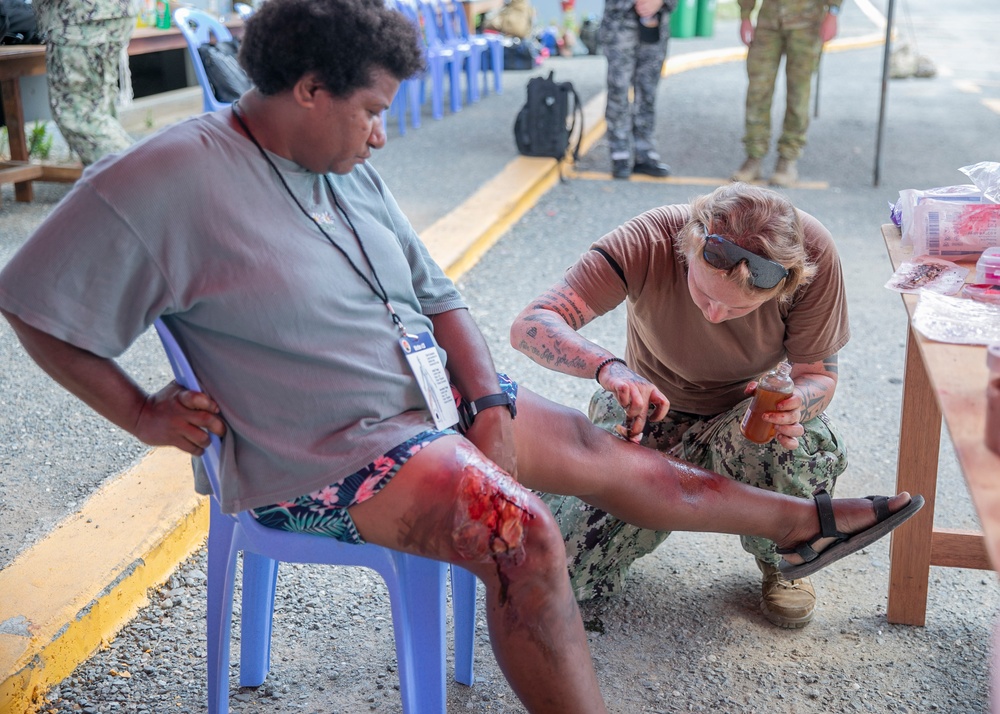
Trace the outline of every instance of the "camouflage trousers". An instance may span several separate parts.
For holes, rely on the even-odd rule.
[[[128,42],[136,21],[134,16],[97,21],[70,27],[59,26],[50,32],[46,56],[50,104],[55,122],[70,148],[77,154],[85,165],[92,164],[104,155],[121,151],[132,144],[132,139],[118,120],[116,106],[121,52]]]
[[[766,155],[770,144],[772,103],[781,57],[785,55],[786,103],[782,130],[777,146],[779,156],[793,160],[798,159],[806,143],[806,136],[810,120],[810,103],[812,76],[817,67],[822,45],[819,38],[819,29],[818,25],[796,29],[775,29],[757,26],[747,57],[748,86],[746,100],[745,131],[743,142],[748,157],[761,158]]]
[[[607,83],[606,118],[608,142],[612,160],[633,159],[640,162],[655,152],[654,138],[656,93],[666,55],[669,36],[669,15],[662,14],[658,42],[640,42],[638,18],[632,13],[625,16],[606,14],[599,29],[599,38],[607,63]],[[631,89],[632,101],[628,98]]]
[[[664,421],[647,425],[642,441],[643,445],[750,485],[785,494],[809,498],[821,488],[833,493],[836,480],[848,465],[843,443],[824,414],[804,424],[805,432],[795,450],[789,451],[776,442],[760,445],[747,441],[740,433],[740,422],[748,404],[747,399],[729,411],[710,417],[671,411]],[[540,494],[558,522],[566,544],[571,583],[578,602],[622,591],[631,563],[652,551],[668,537],[670,531],[655,531],[635,527],[574,497]],[[608,431],[624,421],[624,412],[611,393],[599,389],[590,400],[589,415],[593,422]],[[772,541],[757,537],[741,537],[743,548],[760,560],[774,564],[780,560]]]

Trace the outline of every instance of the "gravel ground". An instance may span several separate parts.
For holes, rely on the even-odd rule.
[[[813,577],[820,603],[814,622],[801,631],[778,631],[757,612],[759,573],[731,536],[675,534],[657,552],[637,563],[625,594],[581,608],[598,674],[610,711],[625,714],[664,712],[941,712],[967,714],[987,712],[989,642],[1000,598],[996,573],[932,568],[926,627],[891,626],[885,619],[889,544],[884,540]],[[922,40],[918,51],[933,57],[940,71],[936,80],[893,83],[883,189],[871,188],[871,160],[879,82],[880,48],[824,57],[822,120],[815,121],[800,169],[804,179],[829,181],[826,191],[790,190],[791,199],[830,226],[844,261],[851,304],[852,341],[841,355],[842,379],[830,415],[840,422],[851,450],[851,465],[840,481],[841,496],[893,491],[906,321],[899,297],[881,288],[891,271],[877,231],[899,189],[964,182],[956,167],[999,154],[995,117],[980,100],[997,97],[1000,79],[983,57],[994,56],[1000,9],[974,0],[955,0],[946,14],[932,0],[911,0],[900,29]],[[271,674],[257,690],[232,688],[232,712],[400,712],[386,589],[374,574],[356,569],[283,565],[278,585]],[[459,283],[496,354],[497,364],[526,386],[566,404],[583,405],[593,385],[538,369],[506,347],[506,328],[515,312],[542,289],[596,237],[647,206],[685,200],[704,186],[572,180],[556,187]],[[204,560],[203,550],[184,563],[133,622],[50,693],[44,712],[202,712],[205,703]],[[55,389],[38,398],[37,375],[20,368],[0,373],[0,428],[24,454],[0,453],[0,470],[15,465],[40,493],[44,521],[143,451]],[[674,77],[663,85],[660,145],[678,176],[726,176],[740,161],[742,66],[714,67]],[[490,653],[484,622],[479,622],[475,686],[448,685],[449,711],[523,712]],[[938,486],[938,526],[976,528],[976,520],[945,437]],[[0,478],[0,558],[5,562],[25,541],[46,532],[46,525],[10,524],[24,508],[9,477]],[[410,133],[380,169],[386,175],[412,172],[427,161],[406,147],[439,140],[443,131],[480,119],[473,111]],[[163,382],[167,371],[155,343],[139,344],[128,354],[135,372],[152,385]],[[58,494],[61,460],[49,454],[64,437],[79,456],[70,491]],[[477,161],[501,164],[522,90],[516,87],[510,115],[502,117],[502,150],[484,140]],[[621,354],[621,312],[588,327],[588,335]],[[422,187],[410,185],[396,192],[405,211],[429,217]],[[607,148],[602,142],[580,164],[585,169],[607,171]],[[45,215],[47,197],[65,189],[38,185],[43,202],[16,209]],[[602,82],[581,66],[572,81],[591,90]],[[0,231],[0,264],[18,241]],[[455,186],[445,183],[426,201],[435,202]],[[0,349],[11,351],[10,337],[0,325]],[[695,128],[716,141],[691,141]],[[842,22],[859,17],[851,4]]]

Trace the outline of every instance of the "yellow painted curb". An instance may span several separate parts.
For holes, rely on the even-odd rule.
[[[208,513],[207,500],[193,492],[190,457],[174,448],[152,450],[135,468],[101,487],[86,503],[81,511],[61,522],[53,532],[0,572],[0,712],[13,714],[35,711],[47,689],[63,680],[101,644],[111,640],[147,601],[147,589],[163,583],[181,562],[203,544],[207,531]]]

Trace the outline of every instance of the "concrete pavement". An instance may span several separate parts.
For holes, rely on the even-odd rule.
[[[719,183],[742,160],[739,145],[743,80],[740,49],[733,46],[735,24],[720,24],[713,39],[674,41],[669,68],[682,65],[682,57],[715,49],[663,84],[661,100],[661,146],[676,175],[665,181],[610,182],[607,177],[607,148],[599,139],[603,76],[602,58],[551,59],[542,69],[574,82],[586,102],[593,143],[576,168],[578,179],[559,184],[551,161],[516,157],[510,133],[529,73],[506,73],[504,94],[397,138],[374,161],[435,255],[461,283],[497,353],[500,368],[509,368],[525,385],[576,406],[591,387],[554,378],[504,349],[504,333],[512,313],[552,280],[594,238],[649,204],[684,200]],[[2,327],[0,348],[12,367],[4,371],[2,428],[7,452],[2,457],[3,570],[0,574],[0,710],[14,710],[66,675],[103,640],[110,639],[144,601],[146,589],[161,582],[174,565],[199,547],[205,524],[203,503],[189,494],[184,457],[158,451],[119,478],[115,465],[142,457],[144,450],[86,414],[85,409],[56,394],[13,347],[9,329]],[[842,40],[857,43],[852,52],[825,57],[820,119],[814,125],[802,164],[803,184],[789,191],[795,201],[822,219],[844,243],[845,263],[885,267],[876,229],[885,219],[885,204],[901,188],[963,182],[957,166],[996,156],[996,116],[977,112],[970,82],[986,100],[998,97],[995,70],[969,59],[997,15],[986,12],[974,38],[956,18],[917,13],[917,35],[939,42],[942,54],[930,54],[952,78],[892,86],[891,137],[883,191],[871,189],[870,130],[874,125],[871,64],[878,61],[879,48],[862,49],[878,31],[866,17],[851,10],[843,17]],[[868,391],[889,388],[900,373],[898,339],[878,345],[889,317],[899,326],[900,302],[858,271],[849,275],[855,343],[863,345],[852,357],[856,381],[845,382],[836,404],[845,409],[864,403]],[[862,461],[858,481],[885,483],[890,470],[894,412],[887,405],[870,431],[851,441]],[[4,201],[0,259],[5,259],[46,209],[45,196],[32,208]],[[128,357],[150,386],[164,382],[168,373],[156,342],[148,339]],[[110,446],[121,454],[94,477],[82,478],[79,457]],[[509,271],[515,259],[520,280],[516,289],[495,277]],[[962,59],[951,68],[939,59],[954,52],[954,43],[963,43]],[[956,503],[956,519],[974,523],[975,516]],[[12,218],[26,222],[19,237],[7,232]],[[31,524],[17,520],[48,503]],[[155,511],[140,511],[136,505],[152,502]],[[730,64],[714,66],[713,58],[721,56]],[[960,478],[952,498],[961,499]],[[607,344],[618,338],[609,326]]]

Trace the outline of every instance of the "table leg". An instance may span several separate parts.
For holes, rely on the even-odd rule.
[[[25,135],[23,120],[23,108],[21,98],[19,80],[14,78],[2,80],[0,84],[0,91],[3,103],[4,117],[6,121],[11,160],[28,162],[28,147]],[[15,183],[15,199],[20,202],[31,202],[33,198],[33,184],[29,181]]]
[[[941,427],[941,414],[912,327],[908,330],[897,471],[897,490],[923,495],[926,502],[924,508],[906,524],[892,534],[890,549],[890,573],[887,617],[889,622],[923,626],[925,622],[934,514]]]

